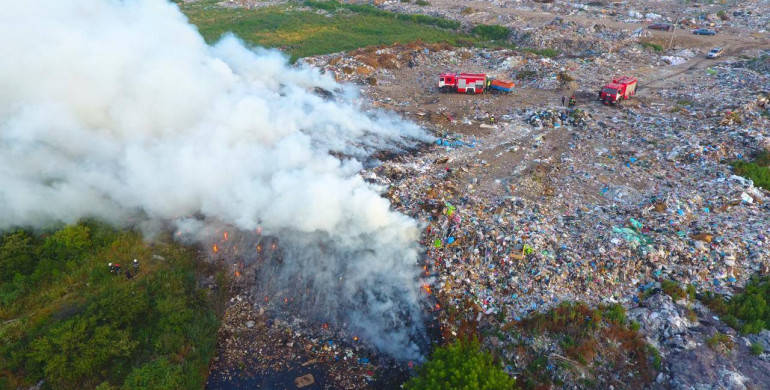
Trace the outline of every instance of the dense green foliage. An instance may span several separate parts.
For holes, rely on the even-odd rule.
[[[751,279],[742,293],[734,295],[731,300],[727,301],[722,297],[711,293],[705,294],[702,299],[707,306],[720,315],[724,322],[744,334],[757,333],[764,329],[770,329],[770,277],[755,277]]]
[[[763,151],[758,154],[753,162],[738,160],[732,162],[731,165],[736,174],[750,179],[753,181],[755,186],[770,190],[770,151]]]
[[[493,40],[506,40],[511,33],[509,29],[503,26],[497,25],[477,25],[470,31],[474,34],[486,39]]]
[[[22,230],[0,236],[0,389],[24,386],[44,380],[44,388],[69,389],[108,388],[121,385],[123,389],[179,389],[200,388],[205,380],[220,322],[213,306],[222,297],[196,288],[196,271],[203,271],[206,266],[195,260],[193,252],[170,243],[156,243],[152,247],[133,232],[119,232],[98,223],[71,225],[48,235],[34,235]],[[140,271],[130,279],[125,276],[125,271],[135,272],[128,266],[134,258],[140,259]],[[123,274],[112,274],[107,266],[108,262],[123,264]]]
[[[404,385],[404,389],[411,390],[430,390],[434,389],[451,390],[455,389],[460,390],[470,389],[479,390],[494,390],[513,389],[516,382],[504,372],[499,365],[494,363],[492,355],[482,350],[477,340],[471,341],[457,341],[446,346],[436,348],[431,355],[430,359],[418,369],[418,376],[412,378]]]

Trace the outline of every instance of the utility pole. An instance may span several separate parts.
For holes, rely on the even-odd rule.
[[[669,52],[671,49],[675,33],[677,24],[678,22],[678,18],[677,16],[673,25],[672,33],[668,47]]]

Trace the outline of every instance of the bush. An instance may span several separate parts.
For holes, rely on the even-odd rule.
[[[647,350],[652,361],[652,363],[653,367],[657,370],[661,370],[662,366],[662,359],[660,353],[660,351],[652,345],[648,345]]]
[[[520,70],[522,71],[518,71],[516,75],[516,79],[523,80],[532,80],[537,78],[537,74],[535,71],[527,70]]]
[[[460,340],[443,347],[438,347],[431,355],[429,360],[417,369],[417,375],[404,384],[404,389],[413,390],[443,389],[447,390],[458,389],[474,389],[485,390],[512,389],[515,384],[514,379],[510,378],[499,366],[495,364],[492,355],[481,350],[478,340],[464,341]]]
[[[160,358],[143,365],[139,368],[132,371],[125,381],[123,387],[124,390],[139,390],[144,389],[173,390],[181,388],[182,384],[180,380],[182,376],[182,371],[180,366],[172,364],[165,358]]]
[[[692,284],[688,284],[686,290],[688,297],[690,300],[695,301],[697,297],[695,284],[690,283]]]
[[[562,71],[557,74],[557,79],[562,83],[568,83],[574,81],[574,78],[565,71]]]
[[[752,343],[750,349],[751,353],[757,356],[761,355],[764,351],[763,345],[761,343],[755,342],[756,343]]]
[[[8,282],[12,280],[16,274],[25,275],[29,275],[34,271],[37,261],[32,252],[32,239],[26,232],[20,231],[4,236],[0,241],[0,282]]]
[[[770,150],[764,150],[760,152],[759,152],[755,158],[755,163],[760,166],[765,167],[770,167]]]
[[[417,0],[415,3],[416,5],[421,6],[427,6],[431,4],[428,1],[424,0]]]
[[[222,295],[205,296],[196,287],[195,268],[202,267],[195,259],[194,252],[172,243],[157,242],[151,247],[135,233],[117,231],[97,223],[85,223],[65,227],[48,236],[37,237],[25,232],[15,232],[0,237],[0,271],[4,277],[13,274],[11,281],[0,283],[0,323],[4,324],[0,332],[0,388],[26,388],[44,379],[47,388],[76,389],[97,388],[108,390],[125,383],[128,388],[201,388],[213,353],[219,322],[213,305]],[[147,260],[132,279],[109,273],[107,261],[122,263],[134,258],[149,259],[153,253],[163,254],[167,261],[154,263]]]
[[[509,29],[503,26],[497,25],[477,25],[470,31],[475,35],[479,36],[485,39],[494,40],[506,40],[511,33]]]
[[[728,351],[733,349],[733,343],[729,336],[720,332],[716,332],[715,334],[707,339],[706,340],[707,345],[713,349],[718,351],[723,348]]]
[[[739,175],[751,179],[757,187],[760,187],[770,191],[770,167],[760,165],[755,162],[749,162],[741,160],[736,160],[730,164],[737,175]]]
[[[687,294],[676,281],[668,280],[661,280],[661,289],[675,301],[677,301],[687,297]]]
[[[611,304],[605,311],[605,318],[610,322],[618,325],[623,324],[625,320],[626,312],[625,308],[620,304]]]
[[[664,47],[661,45],[656,43],[650,42],[641,42],[641,44],[643,47],[651,49],[655,51],[660,52],[664,50]]]

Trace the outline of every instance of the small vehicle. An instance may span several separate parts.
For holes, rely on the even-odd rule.
[[[665,31],[669,31],[674,27],[670,24],[666,23],[652,23],[654,24],[650,24],[647,28],[649,29]]]
[[[710,35],[708,36],[715,35],[717,32],[715,30],[703,28],[700,28],[693,30],[693,34],[698,35]]]
[[[706,57],[710,59],[715,59],[719,57],[723,54],[723,49],[719,47],[714,47],[707,53]]]

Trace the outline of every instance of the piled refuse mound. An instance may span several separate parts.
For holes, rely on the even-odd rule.
[[[674,302],[659,292],[663,279],[728,297],[741,289],[751,275],[770,273],[770,193],[732,170],[730,163],[770,148],[768,44],[746,29],[768,18],[753,12],[761,2],[721,4],[694,22],[688,18],[704,12],[692,3],[683,8],[668,2],[540,2],[431,0],[429,5],[397,1],[377,2],[380,7],[394,11],[430,13],[463,21],[466,27],[480,23],[508,25],[512,32],[507,42],[540,50],[457,47],[419,42],[365,48],[299,60],[352,85],[372,110],[387,110],[417,122],[436,135],[433,143],[409,155],[392,156],[360,172],[364,179],[378,186],[394,208],[421,223],[427,313],[437,321],[439,337],[447,341],[468,334],[478,335],[511,375],[586,388],[690,388],[708,381],[730,388],[768,383],[759,369],[767,368],[768,354],[757,357],[746,353],[745,343],[702,305]],[[354,339],[306,321],[272,321],[260,309],[265,303],[245,293],[246,304],[232,303],[237,315],[226,321],[234,357],[224,365],[252,365],[261,370],[290,370],[299,363],[328,367],[329,375],[312,374],[318,388],[363,388],[376,386],[372,378],[389,371],[410,370],[381,358]],[[440,93],[437,75],[449,71],[483,73],[517,83],[511,95]],[[639,79],[639,93],[618,106],[603,105],[595,99],[600,88],[614,77],[629,74]],[[668,51],[669,33],[645,29],[651,21],[672,23],[680,15],[679,27],[708,23],[736,34],[702,39],[680,31]],[[727,363],[702,344],[718,330],[742,345]],[[563,321],[561,315],[593,316],[597,311],[616,320],[582,319],[593,326],[590,338],[577,332],[577,323]],[[702,56],[715,41],[734,45],[716,62]],[[259,362],[244,360],[247,352],[264,345]],[[619,306],[629,311],[626,319],[616,317]],[[556,56],[543,56],[545,48],[557,49]],[[575,107],[565,104],[574,95]],[[310,373],[298,369],[296,377]],[[717,372],[705,373],[717,364]]]

